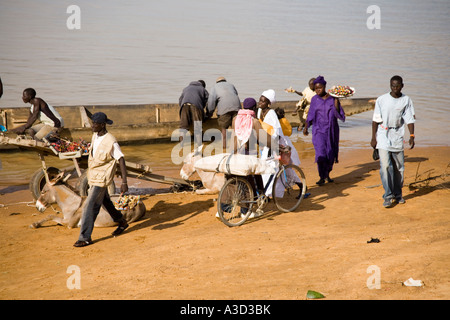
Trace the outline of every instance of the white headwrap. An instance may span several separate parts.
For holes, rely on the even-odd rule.
[[[272,104],[276,101],[275,98],[275,91],[273,89],[269,89],[265,91],[264,91],[261,95],[267,98],[271,103]]]

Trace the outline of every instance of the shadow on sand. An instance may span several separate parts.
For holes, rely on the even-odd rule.
[[[309,182],[307,192],[312,193],[309,197],[303,200],[299,207],[295,212],[310,212],[319,211],[325,208],[323,202],[333,198],[346,198],[349,194],[347,190],[360,186],[360,182],[372,175],[374,170],[378,175],[379,165],[379,161],[372,161],[365,163],[346,168],[353,169],[345,174],[333,177],[334,182],[329,183],[319,186],[313,182]],[[173,203],[168,203],[161,200],[154,204],[152,208],[148,209],[144,217],[125,232],[130,232],[141,229],[150,227],[155,230],[163,230],[181,225],[187,220],[207,211],[215,205],[212,199],[208,199],[203,201],[195,201],[189,204]],[[446,188],[450,188],[450,182],[444,182],[434,186],[424,185],[417,187],[417,191],[404,197],[407,200],[420,196],[424,196],[438,189]],[[263,216],[246,221],[246,223],[251,223],[263,219],[272,220],[276,216],[282,214],[276,207],[272,200],[270,201],[264,211],[266,212]],[[427,157],[405,157],[405,162],[417,163],[419,167],[421,162],[428,161]],[[450,163],[443,175],[432,176],[428,175],[425,179],[416,182],[426,183],[430,180],[435,180],[448,175],[446,172],[450,165]],[[98,241],[107,239],[113,236],[111,236],[96,240]],[[381,186],[381,180],[378,184],[372,187],[377,187]],[[416,178],[420,176],[416,171]],[[408,170],[415,170],[413,167]]]

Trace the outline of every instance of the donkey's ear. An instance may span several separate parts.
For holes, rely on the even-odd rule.
[[[64,178],[65,172],[63,171],[61,171],[58,175],[51,180],[49,182],[50,185],[54,185],[60,181]]]

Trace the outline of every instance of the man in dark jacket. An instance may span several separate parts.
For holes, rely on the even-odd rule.
[[[205,88],[206,84],[202,79],[197,81],[192,81],[188,86],[184,88],[181,95],[179,99],[180,111],[180,129],[188,130],[195,121],[199,121],[203,122],[205,118],[205,110],[209,95],[207,90]],[[179,141],[183,140],[183,136],[181,136]]]

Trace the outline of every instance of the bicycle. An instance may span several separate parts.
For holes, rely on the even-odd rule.
[[[266,196],[267,191],[273,179],[272,194],[272,198],[279,211],[286,212],[291,212],[297,209],[305,195],[307,186],[305,176],[302,170],[297,166],[293,164],[289,164],[285,165],[280,163],[279,169],[277,173],[271,175],[266,184],[261,194],[256,187],[256,198],[251,183],[243,176],[232,175],[225,183],[219,193],[218,200],[218,213],[221,220],[227,226],[232,227],[242,225],[249,217],[253,211],[253,207],[256,203],[257,208],[255,211],[263,210],[269,201],[269,197]]]

